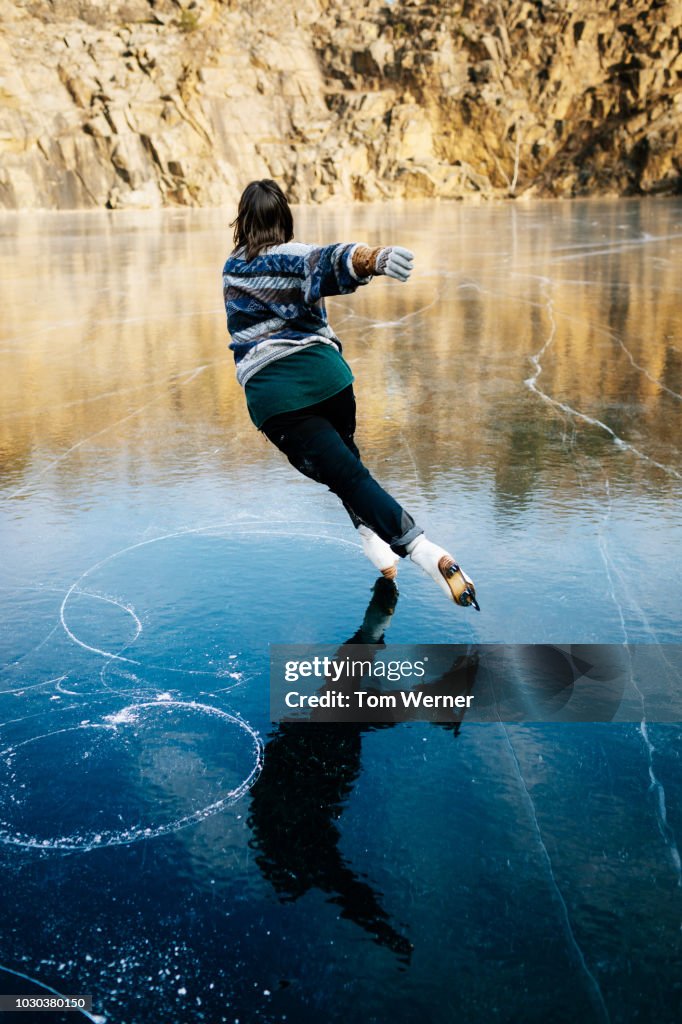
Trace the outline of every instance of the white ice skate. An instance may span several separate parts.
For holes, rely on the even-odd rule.
[[[439,586],[446,596],[462,607],[467,607],[471,605],[480,611],[473,582],[463,571],[452,556],[444,549],[431,542],[422,534],[406,547],[412,561],[419,565]]]
[[[361,539],[364,554],[386,579],[393,580],[397,577],[397,565],[399,558],[386,542],[385,542],[368,527],[363,524],[357,527],[357,531]]]

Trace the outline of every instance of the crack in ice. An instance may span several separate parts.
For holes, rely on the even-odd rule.
[[[67,998],[63,993],[36,978],[0,963],[0,970],[36,985],[55,996],[61,999]],[[94,1024],[106,1024],[106,1017],[98,1014],[92,1014],[85,1009],[77,1008],[68,1010],[69,1014],[75,1012],[81,1015]]]
[[[166,390],[162,393],[136,409],[130,413],[77,442],[60,455],[38,471],[30,481],[10,494],[4,496],[4,500],[11,500],[27,492],[51,469],[63,462],[77,449],[138,415],[143,411],[159,401],[166,395]],[[207,368],[214,364],[206,363],[186,373],[186,379],[181,381],[181,386],[188,384]]]
[[[639,699],[642,717],[638,729],[645,746],[647,762],[647,769],[650,782],[649,792],[656,795],[655,812],[658,830],[669,852],[676,873],[678,886],[682,887],[682,860],[674,832],[668,821],[665,790],[655,772],[654,763],[654,756],[656,749],[649,737],[644,694],[635,680],[627,626],[622,606],[616,595],[613,574],[618,572],[609,554],[604,534],[612,513],[612,500],[608,476],[605,480],[607,507],[600,527],[598,544],[605,570],[611,598],[617,610],[623,635],[622,643],[626,650],[630,664],[630,682]],[[642,620],[654,637],[643,610],[637,606]]]
[[[560,908],[560,914],[569,946],[577,961],[580,968],[586,979],[592,1002],[600,1018],[608,1024],[610,1017],[599,983],[587,964],[585,957],[575,935],[570,919],[567,905],[554,873],[552,861],[542,835],[534,802],[526,784],[515,749],[511,741],[505,722],[499,721],[511,756],[515,771],[526,799],[532,824],[551,885]]]
[[[535,371],[530,377],[524,380],[525,385],[544,402],[572,417],[603,430],[611,437],[615,445],[621,450],[629,452],[658,469],[682,481],[682,475],[674,469],[653,459],[616,434],[614,430],[602,421],[579,411],[567,404],[551,397],[538,386],[537,382],[543,371],[541,359],[555,338],[557,327],[552,298],[549,294],[545,306],[550,322],[550,332],[544,343],[538,351],[529,357]],[[543,285],[551,285],[551,279],[543,278]]]

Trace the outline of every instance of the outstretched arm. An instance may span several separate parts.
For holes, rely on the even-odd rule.
[[[353,270],[361,277],[376,275],[383,275],[391,277],[402,282],[407,281],[412,271],[414,258],[412,252],[404,248],[397,246],[371,248],[360,245],[353,250],[352,259]]]
[[[312,305],[327,296],[351,293],[366,283],[375,275],[386,275],[405,282],[411,273],[413,256],[409,250],[395,246],[371,248],[363,245],[342,243],[323,247],[311,247],[304,259],[304,301]]]

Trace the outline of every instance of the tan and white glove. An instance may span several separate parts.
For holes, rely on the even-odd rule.
[[[402,282],[407,282],[413,268],[414,254],[407,249],[397,246],[389,246],[381,250],[376,258],[375,269],[375,274],[387,276]]]
[[[353,270],[361,277],[368,277],[374,275],[385,275],[402,282],[407,281],[412,270],[414,256],[410,250],[397,246],[371,248],[363,245],[358,245],[352,255]]]

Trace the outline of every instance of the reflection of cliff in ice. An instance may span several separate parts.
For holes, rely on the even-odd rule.
[[[490,477],[504,503],[548,484],[576,489],[569,464],[556,466],[562,447],[608,458],[613,438],[583,421],[547,409],[529,395],[522,382],[533,375],[542,392],[587,416],[605,422],[614,433],[679,474],[676,449],[682,392],[676,254],[681,233],[672,202],[644,204],[509,207],[475,210],[450,206],[376,207],[298,215],[298,236],[403,242],[417,253],[415,280],[404,290],[380,280],[359,295],[330,302],[331,313],[359,379],[363,435],[381,450],[402,449],[422,486],[436,484],[451,464]],[[225,472],[238,452],[241,464],[269,464],[273,457],[254,442],[231,369],[220,297],[219,270],[230,243],[226,213],[126,216],[127,229],[113,230],[105,217],[90,215],[58,220],[48,216],[35,220],[35,232],[13,236],[15,275],[4,279],[3,443],[9,472],[18,487],[28,486],[34,474],[52,466],[56,486],[67,485],[104,458],[119,463],[121,441],[134,434],[138,442],[126,458],[127,474],[165,465],[168,441],[206,473]],[[635,460],[618,459],[619,471],[628,477],[647,470]],[[531,357],[540,351],[542,358],[534,373]],[[428,458],[435,444],[442,457]]]

